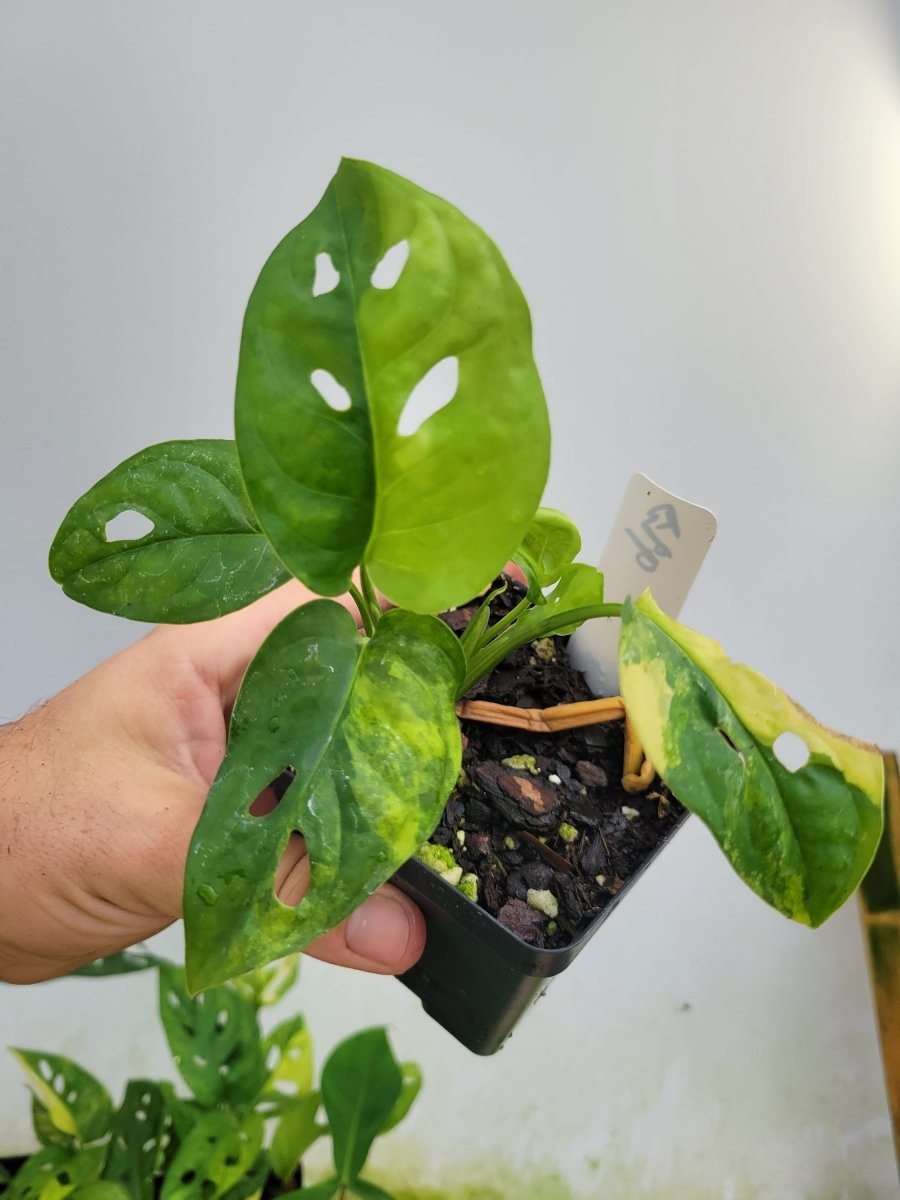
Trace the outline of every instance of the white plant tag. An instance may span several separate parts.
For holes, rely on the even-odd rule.
[[[717,531],[717,520],[712,512],[665,491],[642,474],[634,474],[628,486],[599,564],[605,578],[605,596],[610,602],[637,597],[649,586],[657,603],[670,616],[676,619]],[[569,644],[570,660],[585,676],[595,695],[615,695],[619,691],[617,654],[620,623],[619,619],[596,619],[587,622],[574,633]]]

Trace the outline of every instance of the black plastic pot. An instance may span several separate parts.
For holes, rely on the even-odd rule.
[[[480,1055],[491,1055],[499,1049],[525,1011],[546,989],[551,978],[566,969],[685,821],[686,811],[588,927],[563,949],[540,950],[528,945],[467,897],[416,859],[409,860],[394,877],[393,882],[419,905],[426,917],[427,939],[422,959],[399,979],[419,997],[426,1012],[467,1048]]]

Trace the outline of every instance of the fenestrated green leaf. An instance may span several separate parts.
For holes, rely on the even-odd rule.
[[[198,1101],[208,1107],[225,1100],[237,1110],[249,1106],[256,1097],[266,1078],[266,1068],[254,1002],[230,987],[212,988],[193,998],[185,986],[183,969],[172,965],[160,967],[159,982],[159,1002],[161,1019],[175,1064]]]
[[[263,1095],[294,1097],[312,1091],[314,1074],[312,1038],[303,1016],[297,1014],[280,1024],[264,1039],[263,1049],[269,1073],[263,1088]]]
[[[200,1119],[181,1144],[165,1176],[160,1194],[160,1200],[214,1200],[225,1195],[253,1170],[262,1143],[263,1121],[255,1117],[242,1123],[228,1110],[220,1110],[209,1113]]]
[[[93,1141],[108,1132],[112,1109],[112,1103],[106,1088],[91,1074],[66,1057],[23,1049],[12,1049],[12,1053],[24,1069],[29,1085],[55,1127],[65,1135],[71,1136],[81,1143]]]
[[[384,1134],[392,1129],[404,1119],[410,1110],[422,1087],[422,1071],[415,1062],[404,1062],[400,1064],[401,1074],[401,1091],[391,1111],[381,1128],[380,1133]]]
[[[460,691],[461,695],[503,660],[516,647],[545,636],[568,633],[586,620],[618,612],[618,605],[604,605],[604,581],[602,573],[595,568],[583,563],[570,563],[563,571],[557,585],[542,603],[530,605],[514,623],[471,655],[467,664],[465,680]]]
[[[50,551],[50,571],[67,595],[95,609],[143,621],[178,623],[205,620],[243,607],[290,577],[260,530],[244,489],[234,443],[223,439],[165,442],[141,451],[111,471],[74,504],[60,526]],[[154,525],[141,536],[109,541],[106,526],[121,513],[138,513]]]
[[[361,1171],[374,1138],[383,1128],[401,1093],[402,1076],[383,1027],[362,1031],[343,1041],[332,1053],[322,1069],[321,1092],[331,1131],[335,1168],[342,1183],[352,1183]]]
[[[18,1171],[4,1194],[4,1200],[64,1200],[82,1185],[97,1179],[101,1171],[106,1151],[102,1146],[92,1147],[70,1152],[61,1146],[51,1145],[44,1148],[29,1158]]]
[[[516,564],[521,567],[527,581],[529,598],[539,602],[543,600],[543,589],[558,581],[564,570],[575,558],[581,548],[581,536],[575,524],[563,513],[554,509],[541,507],[537,511],[513,557]]]
[[[145,1080],[131,1080],[127,1085],[123,1100],[113,1119],[108,1158],[104,1171],[104,1179],[112,1183],[123,1185],[133,1199],[154,1200],[156,1190],[154,1177],[162,1168],[166,1154],[166,1135],[171,1135],[173,1124],[163,1092],[156,1082]]]
[[[347,589],[353,567],[365,560],[375,584],[398,606],[434,613],[469,598],[494,577],[518,545],[539,502],[548,470],[549,438],[545,401],[532,357],[530,319],[524,298],[492,240],[450,204],[391,172],[367,163],[345,159],[315,210],[280,243],[264,267],[250,299],[244,323],[237,385],[236,434],[246,485],[261,523],[283,561],[315,591],[332,596]],[[416,386],[437,365],[454,357],[459,365],[454,397],[409,434],[401,417]],[[407,242],[409,257],[394,287],[377,287],[371,278],[388,250]],[[328,254],[340,280],[332,291],[314,296],[317,258]],[[323,370],[346,391],[349,406],[331,406],[312,380]]]
[[[740,877],[764,899],[788,917],[813,926],[821,924],[856,888],[874,855],[882,828],[883,764],[878,750],[825,729],[762,675],[727,658],[720,645],[666,617],[648,594],[624,606],[620,647],[620,682],[627,710],[651,762],[678,798],[707,824]],[[800,737],[810,752],[807,763],[793,772],[783,765],[773,747],[783,732]]]
[[[332,601],[320,600],[289,613],[263,645],[246,674],[233,714],[228,750],[197,827],[188,860],[184,900],[190,988],[198,990],[305,945],[337,924],[395,871],[432,832],[458,773],[461,751],[453,700],[464,670],[462,654],[455,636],[436,618],[395,610],[384,614],[372,639],[362,639],[348,611]],[[296,909],[283,904],[274,893],[275,871],[294,829],[304,833],[311,867],[310,888]],[[248,810],[257,795],[289,766],[296,774],[277,807],[265,816],[253,817]]]
[[[100,977],[138,972],[156,967],[169,961],[147,950],[141,945],[127,950],[114,953],[75,969],[69,974],[84,977]]]

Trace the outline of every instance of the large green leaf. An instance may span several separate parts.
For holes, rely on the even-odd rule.
[[[524,298],[493,242],[453,206],[395,174],[368,163],[344,159],[316,209],[280,243],[264,267],[250,299],[244,323],[237,385],[236,436],[247,487],[261,524],[284,562],[315,591],[332,596],[346,590],[353,567],[365,560],[376,585],[396,604],[422,612],[435,612],[468,599],[496,574],[518,545],[539,502],[548,470],[549,436],[545,402],[531,352],[530,318]],[[453,357],[458,361],[458,384],[451,400],[409,434],[401,417],[416,386],[435,366]],[[372,276],[387,251],[407,243],[408,259],[394,287],[377,287]],[[348,406],[336,408],[324,399],[312,377],[324,370],[346,391]],[[340,279],[332,291],[314,296],[318,258],[328,255]]]
[[[384,1029],[376,1028],[362,1031],[345,1040],[332,1052],[323,1069],[321,1081],[322,1100],[327,1114],[332,1137],[335,1168],[341,1183],[352,1183],[361,1171],[374,1138],[382,1130],[401,1093],[402,1083],[401,1069],[393,1054]]]
[[[786,916],[816,927],[855,890],[873,857],[882,827],[883,763],[878,750],[825,729],[767,679],[744,665],[732,663],[717,643],[668,619],[646,592],[637,602],[624,605],[620,649],[620,682],[627,709],[650,761],[678,798],[707,824],[737,872],[752,889]],[[775,743],[785,733],[801,738],[810,753],[806,764],[793,771],[781,763]]]
[[[209,619],[243,607],[290,577],[258,527],[243,485],[234,442],[222,440],[164,442],[141,451],[112,470],[73,505],[61,525],[50,550],[50,571],[67,595],[95,609],[143,621],[178,623]],[[144,534],[109,540],[106,526],[123,513],[136,513],[153,523]]]
[[[372,639],[362,639],[348,611],[334,602],[320,599],[291,612],[264,643],[247,672],[234,711],[227,754],[204,808],[189,854],[184,899],[189,984],[193,992],[303,946],[337,924],[396,870],[432,832],[458,773],[461,751],[453,700],[463,673],[462,653],[455,637],[439,619],[394,609],[383,616]],[[278,864],[294,830],[305,835],[311,867],[310,889],[296,908],[284,905],[274,892]],[[249,808],[258,794],[289,767],[296,775],[276,808],[265,816],[252,816]]]
[[[259,1092],[268,1074],[253,1000],[229,987],[212,988],[193,998],[185,986],[183,968],[165,964],[159,970],[159,1005],[161,1019],[175,1064],[198,1101],[207,1108],[224,1100],[237,1110],[248,1108]]]
[[[112,1112],[112,1103],[105,1087],[91,1074],[66,1057],[24,1049],[12,1049],[13,1053],[25,1071],[28,1083],[53,1125],[63,1134],[74,1138],[81,1143],[90,1142],[108,1133]]]

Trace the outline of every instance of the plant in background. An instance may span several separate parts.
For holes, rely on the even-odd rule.
[[[191,1094],[183,1099],[169,1082],[131,1080],[117,1109],[102,1083],[68,1058],[36,1051],[13,1050],[31,1086],[34,1133],[42,1146],[10,1177],[0,1165],[0,1194],[7,1200],[237,1200],[296,1193],[305,1200],[357,1197],[361,1200],[391,1200],[386,1192],[360,1177],[375,1137],[394,1127],[408,1113],[422,1082],[416,1065],[396,1062],[383,1029],[367,1029],[341,1042],[327,1059],[315,1089],[311,1037],[302,1015],[292,1016],[264,1036],[259,1029],[258,1010],[279,1000],[297,977],[297,961],[284,961],[190,998],[181,968],[152,957],[120,954],[83,973],[104,974],[156,965],[159,973],[159,1011],[173,1059]],[[323,1135],[332,1139],[335,1175],[320,1184],[301,1188],[300,1158]]]
[[[363,628],[334,600],[317,599],[290,613],[266,641],[247,671],[231,720],[228,748],[192,842],[184,896],[189,988],[196,992],[305,945],[342,919],[417,850],[433,831],[459,771],[460,741],[455,705],[470,685],[517,646],[597,617],[621,617],[620,674],[629,717],[653,765],[684,805],[701,816],[747,884],[787,916],[817,926],[855,889],[873,855],[881,831],[882,765],[878,751],[825,730],[760,675],[729,661],[715,643],[666,618],[649,596],[610,603],[599,571],[575,560],[581,539],[567,518],[540,505],[550,459],[546,405],[532,356],[529,313],[520,290],[491,239],[450,204],[380,167],[345,159],[315,210],[272,252],[250,297],[243,328],[236,392],[235,441],[178,441],[152,447],[123,462],[73,505],[52,544],[51,571],[69,595],[96,608],[144,621],[196,622],[242,607],[294,575],[322,596],[353,593]],[[459,640],[433,615],[478,594],[511,557],[520,562],[529,585],[526,599],[492,626],[485,601]],[[306,837],[311,867],[309,891],[296,909],[282,904],[273,890],[277,864],[294,830]],[[772,748],[784,731],[800,736],[810,752],[806,766],[788,771]],[[278,807],[264,816],[250,815],[254,798],[276,779],[290,779]],[[152,526],[134,537],[115,534],[116,519],[130,510]],[[382,614],[379,592],[396,607]]]

